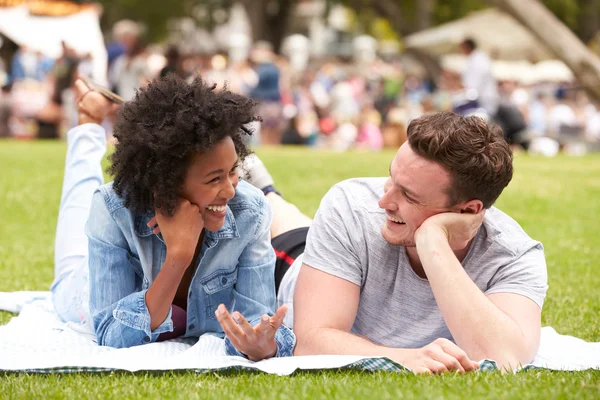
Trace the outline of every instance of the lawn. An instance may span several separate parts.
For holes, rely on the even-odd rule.
[[[422,398],[600,398],[600,372],[565,373],[534,371],[515,375],[491,373],[469,375],[413,376],[403,374],[346,372],[300,373],[290,377],[279,377],[256,374],[145,374],[63,375],[37,376],[18,374],[0,376],[0,398],[216,398],[220,399],[273,398],[371,398],[375,399]],[[600,258],[600,155],[578,158],[560,157],[552,159],[532,158],[519,153],[515,162],[515,178],[496,205],[512,215],[532,237],[545,243],[550,287],[543,314],[543,324],[553,326],[558,332],[577,336],[590,341],[600,341],[600,274],[597,269]],[[0,159],[5,167],[0,171],[0,291],[27,290],[46,290],[52,281],[54,232],[63,173],[65,146],[62,142],[22,142],[0,141]],[[393,152],[335,154],[296,149],[266,149],[258,152],[274,174],[278,187],[287,199],[297,204],[302,211],[313,216],[321,199],[332,184],[349,177],[386,175]],[[8,322],[12,315],[0,312],[0,324]]]

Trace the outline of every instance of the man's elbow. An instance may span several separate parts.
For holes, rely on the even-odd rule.
[[[511,345],[505,345],[499,344],[494,348],[484,352],[485,356],[483,358],[492,360],[496,362],[498,369],[505,371],[513,371],[526,365],[532,362],[537,352],[539,345],[539,341],[532,343],[528,343],[524,341]]]
[[[312,329],[295,329],[296,341],[296,345],[294,351],[294,356],[313,355],[318,354],[318,350],[315,342],[315,338],[318,337],[319,328],[314,328]]]

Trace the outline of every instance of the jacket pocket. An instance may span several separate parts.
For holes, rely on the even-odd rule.
[[[128,257],[130,258],[128,260],[130,265],[134,271],[136,275],[136,288],[141,288],[141,290],[149,289],[150,283],[147,278],[144,274],[141,262],[138,258],[129,253]]]
[[[206,309],[206,316],[211,319],[216,319],[215,312],[217,308],[220,304],[224,304],[230,312],[234,306],[234,287],[237,280],[237,268],[232,271],[219,270],[200,281],[204,291]]]

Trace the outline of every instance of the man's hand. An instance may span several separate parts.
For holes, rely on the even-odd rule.
[[[435,373],[437,374],[452,371],[456,371],[463,373],[474,371],[479,369],[479,364],[469,358],[465,352],[452,342],[446,339],[440,338],[430,344],[418,349],[401,349],[400,352],[408,352],[408,356],[402,356],[398,357],[398,361],[416,373]]]
[[[77,79],[74,84],[75,94],[77,100],[78,118],[79,124],[92,123],[101,124],[105,117],[115,110],[118,106],[113,104],[103,95],[90,89],[83,80]]]
[[[169,216],[160,209],[156,209],[155,215],[146,226],[154,228],[153,233],[156,234],[161,233],[165,241],[168,255],[174,259],[179,264],[183,265],[187,268],[193,259],[200,235],[204,227],[204,222],[199,207],[180,197],[173,216]]]
[[[417,230],[415,234],[415,238],[433,230],[441,231],[446,237],[450,246],[454,250],[461,250],[467,247],[471,240],[474,238],[483,222],[485,211],[482,211],[476,214],[468,213],[460,213],[450,212],[437,214],[427,219]]]
[[[235,312],[231,316],[225,306],[220,304],[215,313],[218,320],[225,333],[235,348],[239,351],[244,354],[252,361],[258,361],[275,356],[277,349],[277,345],[275,339],[275,335],[278,329],[282,326],[284,318],[287,312],[287,306],[280,307],[273,316],[263,315],[260,322],[253,328],[244,317],[239,312]]]

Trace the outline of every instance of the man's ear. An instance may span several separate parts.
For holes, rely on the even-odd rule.
[[[479,200],[472,200],[467,202],[463,203],[458,206],[461,214],[462,213],[477,214],[482,211],[484,207],[483,206],[482,202]]]

